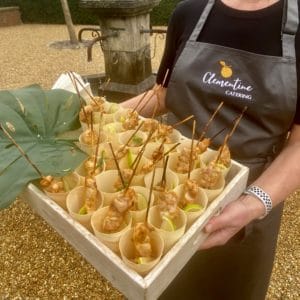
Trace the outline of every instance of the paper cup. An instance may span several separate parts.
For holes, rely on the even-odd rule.
[[[107,206],[111,204],[112,200],[115,198],[119,191],[116,189],[115,184],[119,179],[119,174],[117,170],[108,170],[106,171],[101,173],[95,176],[95,177],[97,188],[101,193],[103,200],[103,206]]]
[[[173,128],[173,129],[171,133],[167,135],[167,140],[166,138],[165,144],[169,146],[169,149],[175,145],[176,143],[181,142],[182,138],[182,137],[181,133],[177,130]],[[158,137],[157,139],[156,137],[156,141],[160,143],[164,140],[162,137]]]
[[[67,184],[68,188],[68,191],[64,192],[55,193],[47,191],[47,189],[44,189],[44,192],[54,201],[61,207],[66,210],[67,210],[66,201],[67,195],[77,186],[81,184],[80,177],[79,175],[74,172],[68,175],[64,176],[64,181],[66,186]]]
[[[201,159],[201,160],[205,165],[209,165],[210,163],[216,159],[217,159],[218,153],[218,151],[212,150],[208,150],[206,151],[200,155]],[[225,179],[231,167],[231,162],[229,166],[230,167],[226,167],[222,165],[222,167],[220,167],[220,169]]]
[[[141,130],[142,131],[149,133],[152,131],[157,129],[159,124],[159,121],[155,119],[149,118],[144,118],[143,120],[144,124],[142,125]]]
[[[118,134],[124,131],[122,124],[123,123],[117,122],[113,122],[115,123],[108,123],[103,126],[103,131],[107,137],[107,140],[111,142],[114,150],[116,150],[120,145],[119,141]]]
[[[191,153],[190,152],[192,140],[190,139],[186,139],[180,142],[182,143],[176,148],[176,152],[180,154],[183,154],[185,152]],[[198,168],[203,166],[204,164],[201,159],[201,155],[197,155],[197,160],[196,160],[194,168]],[[198,141],[196,140],[194,140],[193,147],[195,147]]]
[[[178,167],[179,166],[180,166],[179,158],[180,154],[178,153],[171,153],[169,156],[168,164],[167,167],[171,170],[177,175],[179,180],[179,184],[181,184],[185,182],[185,181],[188,177],[188,173],[189,163],[187,165],[187,172],[179,172]],[[192,171],[195,167],[195,166],[199,165],[198,161],[194,161],[192,165]],[[187,160],[189,161],[189,159],[187,156]]]
[[[116,103],[110,102],[106,102],[104,105],[103,122],[105,124],[111,123],[114,122],[114,117],[115,113],[122,109],[120,105]]]
[[[85,196],[90,196],[93,191],[91,188],[87,188],[83,186],[79,186],[71,191],[68,195],[66,201],[67,210],[72,217],[74,219],[91,231],[92,230],[90,222],[92,214],[95,212],[93,211],[89,212],[86,214],[81,214],[79,213],[80,209],[84,206],[85,202]],[[97,190],[97,194],[95,206],[95,210],[96,210],[102,206],[102,202],[101,195]]]
[[[223,190],[225,186],[225,180],[223,175],[221,176],[220,176],[214,188],[211,189],[203,188],[208,198],[208,201],[209,203],[215,199]],[[201,169],[199,168],[192,171],[191,174],[190,178],[195,180],[198,182],[201,175]]]
[[[132,186],[138,186],[136,185],[144,186],[144,178],[145,174],[143,171],[143,167],[149,163],[151,161],[146,158],[146,157],[143,156],[141,157],[134,176],[131,183]],[[134,160],[136,159],[137,155],[135,154],[126,154],[119,162],[119,166],[121,170],[127,169],[131,169],[132,165],[131,165]]]
[[[129,139],[131,138],[130,143],[129,141],[128,147],[132,152],[133,153],[137,154],[141,149],[147,138],[147,136],[144,132],[140,131],[139,131],[135,133],[135,130],[127,130],[127,131],[120,133],[118,136],[119,143],[121,146],[127,144]],[[134,134],[134,137],[132,138],[131,139],[132,135]]]
[[[93,214],[91,218],[91,225],[95,234],[96,237],[103,243],[113,251],[116,253],[119,253],[119,241],[121,237],[124,233],[130,229],[132,221],[132,217],[131,217],[130,213],[125,214],[124,223],[117,232],[113,233],[104,233],[102,227],[103,221],[107,214],[109,209],[109,207],[102,207]]]
[[[95,111],[94,113],[93,111],[93,127],[97,133],[99,130],[99,128],[100,126],[102,130],[103,122],[102,117],[102,113],[100,112]],[[85,131],[89,129],[90,129],[91,125],[89,124],[91,120],[90,119],[90,113],[87,113],[88,120],[88,124],[87,122],[80,119],[80,122],[82,130]]]
[[[137,112],[133,112],[133,110],[129,108],[125,108],[125,109],[120,110],[114,114],[114,122],[118,122],[122,123],[122,124],[124,131],[129,130],[136,129],[136,127],[138,127],[140,123],[141,122],[140,117]],[[129,119],[133,119],[135,121],[131,121],[130,124],[127,123]]]
[[[151,241],[152,251],[152,255],[149,261],[142,263],[138,263],[134,262],[135,260],[135,247],[132,239],[133,233],[133,228],[129,229],[120,239],[119,244],[119,248],[122,259],[127,266],[135,271],[142,276],[144,276],[151,271],[155,265],[159,262],[163,253],[164,246],[164,242],[160,235],[155,231],[150,232],[149,236]]]
[[[167,168],[166,171],[166,190],[172,190],[177,186],[179,185],[179,181],[178,177],[174,172]],[[156,187],[161,181],[163,173],[163,168],[157,168],[155,171],[155,175],[153,184],[154,188],[153,189],[153,193],[156,199],[158,195],[158,193],[155,189],[155,185]],[[153,171],[145,175],[144,180],[145,186],[150,189],[151,185]]]
[[[87,167],[86,168],[86,163],[87,163],[89,159],[87,159],[81,163],[74,171],[74,173],[75,173],[79,176],[80,180],[80,184],[83,185],[84,185],[85,181],[85,177],[90,176],[92,175],[87,173],[89,173]],[[96,175],[106,170],[106,167],[105,160],[104,160],[102,168],[97,168],[96,170],[97,174]],[[100,158],[99,156],[98,161]]]
[[[184,234],[187,222],[187,217],[185,213],[181,210],[179,208],[178,213],[178,217],[173,220],[176,229],[173,231],[169,231],[162,229],[161,228],[162,220],[160,212],[158,206],[154,206],[150,208],[149,213],[148,221],[151,226],[157,231],[164,241],[164,254],[178,241],[180,237]]]
[[[98,133],[94,128],[94,132],[95,132],[97,136],[95,138],[93,142],[93,146],[91,143],[87,143],[85,142],[85,138],[88,133],[88,131],[86,131],[80,134],[79,139],[78,147],[84,152],[91,156],[95,154],[97,145],[97,139]],[[101,132],[100,133],[100,143],[105,142],[107,139],[107,137],[103,131]]]
[[[147,188],[140,186],[131,186],[132,189],[137,193],[138,199],[138,203],[135,204],[136,208],[135,210],[131,209],[130,212],[132,216],[132,223],[133,225],[140,222],[145,222],[146,216],[146,212],[148,204],[150,194],[150,190]],[[153,206],[154,200],[154,196],[152,193],[151,198],[151,203]]]
[[[153,154],[156,152],[154,151],[158,151],[160,146],[161,146],[161,143],[157,142],[149,142],[145,147],[145,149],[143,155],[144,156],[148,159],[152,161],[153,161]],[[163,167],[163,159],[162,159],[157,162],[156,163],[156,167]],[[167,151],[164,149],[166,148],[164,144],[162,147],[162,151],[163,153]]]
[[[202,188],[198,188],[198,192],[193,203],[193,204],[197,204],[201,205],[202,209],[197,211],[188,211],[183,208],[185,207],[181,207],[182,211],[183,210],[187,217],[187,227],[189,228],[195,221],[199,216],[203,214],[203,213],[207,207],[208,202],[208,198],[205,192]],[[174,192],[178,195],[179,199],[183,199],[185,191],[184,188],[184,184],[181,184],[174,189]]]

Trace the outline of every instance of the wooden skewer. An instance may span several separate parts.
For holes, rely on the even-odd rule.
[[[82,108],[86,121],[88,129],[90,127],[88,119],[88,115],[86,111],[85,112],[85,108],[84,105],[82,101],[80,101],[81,110]]]
[[[236,120],[233,127],[230,132],[226,135],[223,143],[221,147],[218,155],[216,161],[217,164],[221,156],[223,150],[225,146],[228,142],[229,138],[232,136],[241,120],[244,114],[248,107],[246,106],[245,106],[242,112],[238,118]]]
[[[125,182],[123,178],[122,173],[119,166],[118,161],[115,155],[111,142],[109,142],[109,144],[114,160],[117,167],[118,172],[122,183],[124,190],[126,187]]]
[[[85,102],[85,101],[82,97],[80,93],[76,82],[75,77],[72,72],[67,72],[67,74],[69,77],[72,83],[75,88],[77,94],[81,101],[83,101],[84,104]]]
[[[220,134],[227,128],[225,127],[219,131],[211,137],[209,138],[210,142],[212,141]]]
[[[166,185],[166,170],[169,158],[169,156],[167,156],[164,164],[163,172],[161,182],[161,186],[165,191]]]
[[[227,134],[224,139],[222,146],[221,146],[216,160],[216,164],[218,164],[219,160],[220,160],[221,156],[226,144],[227,144],[228,141],[230,136],[228,135],[230,134]]]
[[[95,157],[94,161],[93,172],[95,172],[97,165],[98,158],[98,154],[100,142],[100,136],[101,128],[99,124],[98,136],[97,139],[97,143],[95,151]]]
[[[6,130],[0,122],[0,127],[3,132],[12,143],[14,144],[21,154],[28,162],[36,171],[42,179],[44,177],[40,170],[38,168],[31,160],[21,147],[14,139]]]
[[[157,111],[159,107],[159,102],[156,102],[152,113],[151,117],[153,120],[156,115]]]
[[[166,152],[164,154],[164,158],[166,156],[177,147],[182,143],[179,142],[177,143]]]
[[[149,102],[149,101],[153,95],[155,95],[159,87],[159,85],[155,85],[152,89],[147,92],[147,96],[150,92],[151,94],[147,99],[144,104],[139,110],[139,112],[140,114],[145,107],[146,107]]]
[[[132,112],[136,111],[138,107],[146,97],[147,95],[151,90],[147,90],[149,91],[146,91],[136,105],[133,109]]]
[[[195,130],[196,126],[196,122],[194,119],[193,124],[192,138],[191,145],[190,154],[189,163],[188,178],[189,179],[190,179],[190,175],[192,167],[193,157],[193,148],[194,142]]]
[[[67,73],[71,79],[72,82],[75,88],[78,95],[83,102],[85,102],[85,101],[82,97],[80,93],[78,88],[77,83],[84,89],[92,101],[100,108],[101,108],[101,106],[94,98],[84,86],[76,76],[71,72],[67,72]]]
[[[116,151],[118,152],[122,152],[125,148],[130,142],[135,135],[140,129],[143,126],[144,122],[143,120],[138,127],[137,127],[133,133],[129,138],[126,143],[119,148],[120,149]]]
[[[72,75],[73,79],[73,84],[74,86],[74,82],[76,86],[76,82],[80,85],[91,99],[92,101],[97,102],[94,99],[93,95],[91,94],[81,82],[74,74],[74,73],[70,71],[69,73],[68,71],[68,75],[70,73]]]
[[[146,146],[150,140],[154,132],[153,129],[149,134],[146,141],[145,142],[142,147],[140,151],[133,162],[131,166],[133,169],[134,167],[137,161],[138,164],[141,158],[138,157],[141,157],[144,151]]]
[[[138,167],[140,161],[142,156],[143,151],[140,151],[136,158],[137,158],[137,160],[135,164],[135,166],[133,170],[132,174],[128,182],[128,184],[125,191],[126,192],[130,186],[133,179],[133,177],[134,177]]]
[[[93,112],[91,112],[90,118],[91,130],[93,133]]]
[[[174,127],[173,128],[178,126],[184,123],[193,118],[194,118],[194,115],[191,115],[182,120],[170,126]]]
[[[164,77],[162,84],[162,87],[165,85],[167,77],[169,73],[169,69],[167,69],[165,74]]]
[[[155,93],[157,97],[157,101],[153,110],[152,117],[153,119],[155,116],[158,109],[159,111],[161,101],[160,100],[160,95],[159,93],[162,88],[164,88],[169,71],[169,69],[167,69],[165,74],[164,77],[162,84],[157,85],[155,90],[154,91],[154,95]]]
[[[161,143],[159,147],[157,148],[156,148],[159,154],[163,149],[164,145],[164,144],[166,140],[166,138],[164,138]],[[152,158],[153,158],[153,152],[152,154]],[[163,153],[162,153],[162,156],[165,154]],[[161,157],[158,161],[160,161],[160,160],[162,157]],[[154,163],[154,159],[151,160],[153,160]]]
[[[245,106],[242,112],[235,122],[233,127],[230,133],[229,132],[229,137],[231,137],[235,131],[242,118],[244,114],[248,108],[249,107]]]
[[[80,81],[72,72],[67,72],[67,73],[71,79],[73,84],[75,88],[77,93],[81,100],[85,103],[85,101],[82,97],[80,93],[78,88],[77,83],[83,88],[90,98],[95,104],[96,105],[101,109],[101,105],[95,100],[93,94],[92,96],[89,92]],[[72,74],[72,78],[71,77]],[[72,79],[73,78],[73,81]]]
[[[153,191],[153,187],[154,183],[155,173],[156,169],[154,168],[151,181],[150,190],[148,203],[146,213],[145,222],[147,225],[149,211],[150,209],[151,203],[151,199]]]
[[[139,160],[134,169],[133,170],[132,174],[128,182],[128,184],[126,188],[125,189],[125,193],[129,188],[130,186],[134,176],[135,176],[135,174],[137,170],[137,169],[140,159]],[[139,156],[139,157],[140,158],[142,155]]]
[[[160,90],[163,89],[166,82],[167,77],[169,72],[169,69],[167,69],[165,74],[164,77],[162,84],[160,84],[156,85],[156,86],[154,90],[154,94],[157,96],[157,100],[155,106],[153,110],[152,117],[153,119],[155,116],[158,109],[159,111],[161,101],[160,100]]]
[[[211,123],[215,117],[222,107],[224,103],[225,102],[221,102],[210,118],[204,127],[204,128],[198,140],[199,143],[202,140],[206,133]]]

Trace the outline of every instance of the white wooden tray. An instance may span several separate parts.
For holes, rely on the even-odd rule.
[[[30,184],[22,194],[22,198],[26,200],[35,211],[42,217],[63,237],[71,244],[105,277],[120,291],[128,298],[136,300],[143,299],[157,299],[197,250],[205,237],[202,229],[209,219],[217,213],[231,201],[236,200],[246,187],[248,176],[248,168],[232,160],[232,166],[227,178],[227,183],[223,192],[212,202],[208,208],[161,260],[147,276],[143,277],[127,267],[119,257],[103,244],[90,232],[77,222],[71,218],[69,214],[60,207],[34,185]]]

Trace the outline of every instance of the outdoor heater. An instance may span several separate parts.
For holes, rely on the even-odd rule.
[[[155,82],[155,78],[152,73],[150,47],[150,16],[149,14],[153,7],[159,4],[160,0],[79,0],[80,7],[87,9],[98,16],[99,25],[100,25],[98,36],[91,43],[88,50],[88,59],[91,60],[91,48],[95,43],[99,41],[104,55],[105,67],[105,80],[110,82],[107,84],[102,84],[105,94],[111,96],[114,101],[120,101],[134,95],[136,95],[152,87]]]

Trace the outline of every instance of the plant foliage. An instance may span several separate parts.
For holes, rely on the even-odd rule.
[[[0,91],[0,122],[3,127],[29,157],[43,175],[63,176],[69,173],[83,161],[86,156],[74,143],[74,139],[68,138],[67,132],[73,131],[79,128],[78,114],[80,109],[80,100],[77,95],[63,90],[55,90],[45,91],[36,85],[31,86],[12,91]],[[38,173],[28,162],[9,138],[0,130],[0,208],[4,208],[11,204],[27,184],[31,181],[40,177]],[[65,138],[58,138],[61,134]]]
[[[7,6],[19,6],[21,11],[22,19],[24,23],[64,24],[65,22],[60,1],[58,0],[0,0],[0,7]],[[160,4],[156,7],[155,7],[151,13],[151,21],[152,25],[167,25],[170,16],[177,3],[181,0],[161,0]],[[97,16],[89,11],[80,7],[79,0],[68,0],[73,22],[75,24],[92,24],[97,25],[98,21]]]

